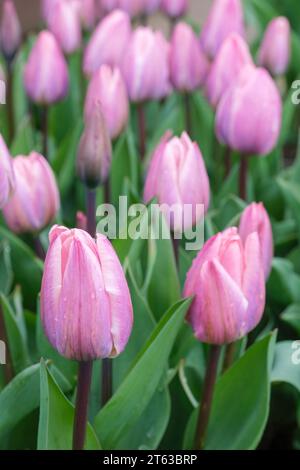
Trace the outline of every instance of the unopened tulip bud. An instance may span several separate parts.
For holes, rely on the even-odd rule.
[[[2,209],[8,201],[12,195],[15,188],[15,179],[11,156],[4,140],[0,133],[0,209]]]
[[[168,95],[171,90],[169,71],[169,54],[170,50],[169,45],[166,40],[160,32],[155,32],[147,27],[139,27],[133,33],[129,44],[126,50],[122,66],[122,71],[127,87],[130,99],[135,102],[140,102],[151,99],[160,99]]]
[[[200,38],[200,41],[206,54],[210,59],[214,59],[221,45],[230,34],[235,32],[245,38],[245,31],[242,5],[240,0],[214,0],[208,17],[203,27]]]
[[[38,232],[54,220],[59,208],[59,194],[54,174],[46,159],[38,153],[33,152],[28,156],[19,156],[13,159],[13,167],[15,175],[16,187],[14,194],[3,209],[4,218],[9,228],[15,233]]]
[[[143,13],[149,14],[155,12],[159,8],[161,1],[162,0],[141,0],[141,1],[143,8]]]
[[[21,27],[17,13],[14,4],[12,0],[5,0],[3,5],[2,16],[0,27],[0,46],[3,54],[6,60],[10,62],[14,57],[21,43],[22,35]]]
[[[83,212],[79,211],[77,211],[76,216],[76,227],[83,230],[87,231],[87,217]]]
[[[57,2],[49,15],[48,23],[50,31],[54,34],[62,50],[67,54],[71,54],[81,47],[81,27],[79,13],[70,1],[62,0],[64,1]]]
[[[184,296],[189,297],[193,295],[194,299],[188,313],[188,320],[191,324],[196,338],[205,343],[220,345],[234,342],[248,334],[260,321],[265,307],[265,284],[259,239],[256,232],[251,233],[243,243],[236,228],[230,228],[208,240],[194,261],[187,275],[184,290]]]
[[[50,243],[46,258],[41,291],[41,318],[44,330],[49,341],[60,354],[69,359],[84,361],[117,356],[124,350],[132,330],[133,320],[133,312],[130,294],[121,264],[112,246],[105,236],[97,234],[96,241],[85,231],[78,229],[70,230],[64,227],[54,226],[51,231],[49,237]]]
[[[149,202],[152,198],[157,198],[159,204],[163,205],[162,210],[169,219],[171,229],[176,232],[182,232],[182,229],[190,229],[200,220],[208,209],[210,197],[210,190],[208,177],[203,158],[197,144],[192,142],[187,134],[184,132],[180,138],[176,137],[170,138],[172,136],[168,133],[164,137],[155,151],[151,160],[145,183],[144,194],[144,198],[145,202]],[[177,207],[176,215],[169,217],[168,211],[173,205]],[[188,205],[191,210],[186,210]]]
[[[241,238],[244,243],[249,235],[254,232],[257,232],[260,243],[265,279],[267,279],[270,273],[273,256],[273,237],[270,219],[262,203],[251,203],[243,212],[240,220],[239,229],[239,233]]]
[[[192,91],[202,85],[208,72],[209,64],[202,50],[197,37],[190,26],[186,23],[180,22],[174,28],[171,40],[170,57],[170,73],[173,86],[180,91]]]
[[[279,92],[274,82],[269,74],[265,69],[257,68],[247,65],[242,70],[236,82],[222,97],[217,108],[216,123],[216,132],[219,140],[229,147],[246,155],[251,155],[255,154],[262,155],[268,154],[276,146],[280,133],[282,113],[282,104]]]
[[[111,164],[112,152],[108,129],[102,110],[101,104],[95,100],[92,113],[90,112],[86,121],[84,131],[80,140],[77,158],[77,173],[81,181],[87,186],[92,189],[96,188],[100,184],[104,183],[108,177]]]
[[[123,59],[123,56],[128,44],[131,34],[131,26],[129,14],[120,10],[115,10],[104,18],[100,23],[94,32],[88,44],[84,54],[84,71],[87,75],[91,75],[103,64],[114,66],[119,66]]]
[[[118,0],[118,8],[122,9],[122,10],[127,12],[132,18],[141,14],[143,9],[143,0]]]
[[[98,15],[96,0],[69,0],[72,4],[75,11],[79,18],[82,25],[85,30],[90,30],[94,27],[96,19]]]
[[[109,13],[113,11],[115,9],[119,8],[119,0],[97,0],[99,1],[102,8],[105,13]]]
[[[184,15],[186,12],[188,8],[188,0],[161,0],[161,8],[166,14],[172,18],[177,18]]]
[[[247,44],[237,33],[232,33],[223,43],[214,61],[211,66],[206,83],[206,96],[213,107],[216,107],[221,97],[235,82],[244,66],[248,64],[253,65],[252,58]]]
[[[51,13],[52,15],[53,9],[57,4],[58,3],[62,1],[63,0],[42,0],[41,9],[42,18],[44,19],[46,23],[48,23]],[[70,0],[66,0],[68,1]]]
[[[51,104],[64,98],[68,92],[69,82],[68,71],[68,67],[62,52],[53,34],[48,31],[42,31],[38,36],[25,66],[24,75],[24,85],[27,93],[31,100],[40,104]]]
[[[258,56],[258,61],[260,65],[268,69],[271,74],[275,76],[281,75],[285,73],[288,67],[290,58],[291,38],[290,24],[287,18],[283,17],[279,17],[273,19],[269,24],[265,33]]]
[[[95,101],[100,101],[103,113],[111,139],[113,139],[120,135],[123,130],[127,125],[129,112],[129,106],[127,92],[125,84],[121,74],[118,68],[112,68],[106,65],[102,65],[94,74],[90,82],[87,92],[85,103],[85,119],[87,119],[93,110]]]

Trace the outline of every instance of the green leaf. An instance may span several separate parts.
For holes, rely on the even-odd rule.
[[[197,140],[204,159],[210,170],[211,170],[211,164],[213,161],[213,149],[215,136],[214,129],[214,122],[215,118],[214,113],[211,107],[207,101],[200,92],[196,92],[198,93],[194,93],[190,96],[192,112],[193,121],[192,134],[193,138]]]
[[[118,205],[119,201],[119,196],[124,195],[124,185],[126,178],[130,181],[135,192],[139,193],[138,181],[139,179],[140,164],[135,146],[132,132],[129,127],[124,134],[119,139],[114,149],[110,177],[111,196],[113,205]]]
[[[118,448],[120,442],[131,430],[148,405],[162,379],[171,350],[191,300],[182,300],[169,309],[157,326],[143,349],[138,356],[131,370],[125,379],[111,399],[96,417],[94,425],[97,433],[104,447],[110,449],[114,449]]]
[[[284,180],[283,178],[278,178],[277,181],[285,199],[287,205],[291,210],[296,221],[298,226],[299,236],[300,239],[300,191],[299,184],[294,182]]]
[[[270,396],[270,376],[276,338],[276,333],[272,333],[253,345],[246,352],[226,373],[221,376],[216,385],[211,415],[206,440],[205,449],[224,450],[254,450],[260,441],[268,419]],[[191,448],[195,431],[198,409],[196,409],[191,416],[186,432],[184,448]]]
[[[42,359],[40,367],[40,414],[38,436],[38,450],[67,450],[72,449],[72,439],[74,415],[74,406],[65,396]],[[96,450],[101,448],[92,427],[88,424],[85,445],[85,449]]]
[[[275,353],[271,377],[272,382],[283,382],[291,384],[293,386],[300,392],[300,342],[294,341],[283,341],[276,344]]]
[[[30,118],[29,116],[25,116],[19,125],[17,131],[10,149],[12,155],[16,156],[17,155],[26,155],[30,153],[35,147],[35,143],[33,130]]]
[[[24,300],[24,304],[33,310],[36,308],[36,298],[40,290],[43,267],[43,263],[37,258],[33,252],[24,242],[11,232],[3,227],[0,226],[0,240],[5,240],[9,243],[11,251],[11,261],[15,277],[15,282],[22,286],[22,293]]]
[[[36,364],[25,369],[12,379],[12,381],[0,392],[0,407],[1,411],[0,416],[0,441],[6,435],[11,432],[20,421],[39,406],[40,396],[39,386],[40,380],[40,364]],[[69,384],[66,383],[65,379],[61,380],[62,376],[57,374],[55,369],[53,369],[53,373],[59,383],[63,388],[66,391],[70,390]]]
[[[293,266],[291,262],[285,259],[279,258],[274,258],[272,264],[272,269],[270,277],[267,284],[267,291],[269,296],[276,302],[280,305],[287,305],[291,303],[300,302],[300,292],[299,288],[300,282],[300,276],[295,273]]]
[[[293,328],[294,328],[296,332],[300,335],[300,303],[296,303],[288,306],[281,315],[281,320],[282,320]]]
[[[15,314],[6,298],[2,294],[0,297],[1,307],[7,332],[10,351],[11,353],[14,373],[18,373],[30,364],[30,360],[29,356],[28,349],[25,339],[19,324],[18,323]]]
[[[147,293],[149,304],[156,318],[159,319],[164,312],[175,302],[180,298],[180,286],[172,242],[170,232],[163,215],[156,209],[156,215],[153,219],[153,226],[154,231],[159,223],[162,229],[159,239],[153,239],[150,235],[148,242],[148,271],[145,289]],[[164,239],[162,234],[168,234]]]
[[[9,243],[5,240],[0,241],[0,292],[7,294],[9,293],[12,285],[13,279],[13,272],[11,264],[10,248]]]

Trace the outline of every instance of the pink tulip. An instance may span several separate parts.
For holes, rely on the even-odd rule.
[[[109,13],[115,9],[119,8],[119,0],[99,0],[100,3],[105,13]]]
[[[118,0],[118,6],[121,10],[126,11],[132,18],[141,14],[143,9],[143,0]]]
[[[15,189],[15,177],[13,168],[12,161],[9,151],[3,138],[0,133],[0,209],[2,209],[8,201],[12,195]]]
[[[87,222],[87,217],[83,212],[79,211],[77,211],[76,216],[76,227],[83,230],[87,231],[88,221]]]
[[[208,17],[203,27],[200,38],[201,43],[206,54],[210,59],[214,59],[218,51],[222,44],[229,35],[234,32],[245,38],[245,33],[242,4],[240,0],[214,0]]]
[[[267,212],[262,203],[251,203],[243,212],[240,220],[239,233],[244,244],[248,236],[253,232],[257,232],[260,241],[261,253],[265,275],[265,279],[267,279],[270,273],[273,256],[273,239],[271,223]]]
[[[159,7],[161,2],[161,0],[141,0],[141,1],[143,8],[143,12],[147,14],[155,12]]]
[[[202,51],[197,38],[191,27],[187,23],[180,22],[174,28],[171,40],[170,59],[170,69],[171,81],[175,88],[181,91],[192,91],[202,85],[208,72],[209,65],[207,59]]]
[[[169,45],[161,33],[152,31],[149,27],[139,27],[133,32],[129,45],[127,46],[122,66],[122,72],[126,83],[129,96],[132,101],[139,102],[151,99],[160,99],[168,95],[171,90],[169,78]]]
[[[170,133],[167,133],[161,141],[154,153],[147,174],[144,191],[144,201],[148,202],[155,197],[162,206],[161,208],[170,223],[170,228],[176,232],[182,232],[182,229],[189,229],[199,221],[207,210],[209,205],[210,194],[209,181],[202,155],[197,144],[192,142],[187,134],[184,132],[180,138],[176,137],[171,138]],[[176,214],[172,216],[169,210],[174,205],[176,205]],[[196,207],[202,205],[201,210]],[[189,205],[192,210],[187,210]]]
[[[56,38],[62,49],[66,54],[71,54],[81,47],[81,27],[79,14],[74,7],[71,1],[62,0],[56,3],[49,15],[48,22],[49,28]]]
[[[87,75],[91,75],[103,64],[114,66],[118,66],[121,62],[131,36],[131,24],[128,14],[120,10],[115,10],[102,20],[94,32],[89,42],[84,54],[84,70]]]
[[[221,345],[234,342],[248,334],[260,321],[263,314],[265,303],[265,285],[258,234],[255,232],[251,233],[243,244],[236,228],[230,228],[208,240],[194,261],[187,275],[184,290],[184,297],[195,296],[188,313],[188,320],[191,324],[197,339],[206,343]]]
[[[161,9],[168,15],[173,18],[177,18],[184,15],[186,12],[188,8],[188,0],[161,0]]]
[[[237,33],[232,33],[223,43],[217,54],[215,59],[211,66],[206,83],[206,96],[213,107],[216,107],[220,99],[227,89],[235,83],[243,67],[248,64],[253,65],[252,58],[247,44]]]
[[[93,107],[86,120],[84,131],[81,138],[78,151],[77,160],[77,173],[82,182],[91,188],[95,188],[107,180],[111,164],[112,149],[106,122],[103,114],[101,105],[99,101],[94,101]]]
[[[32,49],[28,60],[25,66],[24,75],[24,85],[27,93],[32,101],[42,104],[50,104],[62,99],[67,95],[69,83],[68,68],[66,61],[53,34],[47,31],[40,32]]]
[[[107,124],[110,136],[113,139],[120,135],[123,130],[127,125],[129,112],[129,106],[127,92],[125,84],[121,74],[118,68],[113,68],[103,64],[93,76],[88,87],[85,103],[85,118],[88,119],[88,117],[93,110],[95,101],[99,101],[101,104],[104,117]]]
[[[273,76],[285,74],[288,67],[290,58],[291,39],[290,24],[286,17],[277,17],[270,22],[265,33],[260,49],[258,57],[259,66],[260,65],[268,69]]]
[[[21,43],[22,38],[22,34],[21,27],[17,13],[14,4],[12,0],[5,0],[3,6],[2,17],[0,25],[0,43],[2,52],[7,61],[11,61],[14,57]]]
[[[96,19],[98,14],[98,8],[95,0],[68,0],[73,4],[73,8],[78,16],[82,25],[85,30],[92,30],[95,24]]]
[[[57,213],[59,208],[59,194],[53,171],[44,157],[36,152],[32,152],[29,156],[19,156],[13,159],[13,165],[16,183],[16,189],[14,194],[3,209],[4,218],[9,228],[15,233],[38,232],[53,220]]]
[[[54,7],[63,0],[42,0],[42,11],[41,11],[43,19],[48,23],[51,13],[52,15],[53,9]]]
[[[60,226],[53,226],[49,236],[50,243],[46,258],[41,291],[41,318],[45,333],[53,347],[62,355],[69,359],[84,361],[117,356],[124,350],[132,330],[133,320],[133,312],[130,294],[121,264],[111,244],[104,235],[97,234],[96,242],[86,231],[78,229],[70,229]]]
[[[275,84],[266,70],[247,65],[242,70],[236,82],[222,97],[217,109],[216,122],[216,132],[219,140],[231,148],[240,152],[246,155],[256,154],[263,155],[269,153],[276,145],[280,133],[282,109],[281,97]]]

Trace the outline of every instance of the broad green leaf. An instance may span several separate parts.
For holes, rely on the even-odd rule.
[[[7,299],[2,295],[0,297],[1,307],[7,332],[10,351],[12,357],[12,361],[14,373],[18,373],[25,368],[30,365],[30,360],[27,345],[22,331],[17,321],[16,316],[11,307]]]
[[[219,378],[216,385],[211,415],[206,440],[205,450],[248,450],[255,449],[259,443],[266,425],[269,413],[271,368],[273,359],[276,336],[274,332],[253,345],[246,352],[230,369]],[[192,448],[198,412],[197,408],[191,416],[186,432],[184,448]]]
[[[95,428],[104,448],[117,449],[122,438],[129,433],[148,405],[162,379],[171,350],[191,300],[182,300],[169,309],[157,326],[137,358],[135,363],[123,382],[111,399],[95,418]]]
[[[38,450],[67,450],[72,449],[73,421],[74,421],[74,406],[65,396],[42,359],[40,366],[40,413],[38,437]],[[85,445],[85,449],[96,450],[101,448],[92,427],[88,424]]]
[[[275,351],[275,355],[272,370],[271,378],[273,382],[283,382],[291,384],[293,386],[300,392],[300,341],[283,341],[276,344]]]
[[[39,406],[40,396],[39,386],[40,380],[40,364],[36,364],[25,369],[12,379],[12,381],[0,392],[0,407],[1,411],[0,416],[0,440],[7,434],[12,431],[15,425]],[[55,369],[53,368],[53,373],[61,387],[66,391],[70,390],[70,386],[62,376],[57,374]]]
[[[278,178],[277,181],[285,199],[287,205],[291,210],[295,219],[297,222],[299,234],[300,239],[300,191],[299,184],[291,181],[287,181],[282,178]]]
[[[10,149],[12,155],[16,156],[17,155],[26,155],[33,151],[33,148],[37,150],[35,146],[35,142],[33,130],[31,121],[29,116],[25,116],[19,125],[17,131]]]
[[[10,245],[12,266],[14,272],[15,282],[21,285],[22,289],[22,293],[24,300],[24,304],[33,310],[35,310],[36,306],[35,304],[37,296],[40,290],[43,267],[43,263],[38,259],[30,248],[19,238],[11,232],[3,227],[0,226],[0,240],[6,240]]]
[[[288,324],[293,328],[294,328],[296,332],[300,335],[300,303],[292,304],[287,307],[281,315],[281,320]]]
[[[151,234],[148,241],[148,274],[145,289],[147,292],[148,300],[152,311],[157,319],[175,302],[180,298],[180,287],[170,232],[163,215],[156,209],[156,215],[153,219],[151,227],[156,230],[159,225],[162,229],[159,235],[160,239],[153,239]],[[166,234],[165,239],[161,234]]]
[[[274,258],[272,264],[272,269],[270,277],[267,284],[267,291],[269,296],[276,302],[280,305],[287,305],[291,303],[300,302],[300,292],[299,288],[300,282],[300,276],[294,272],[293,266],[291,262],[285,259],[279,258]]]
[[[8,294],[11,288],[13,280],[13,272],[11,264],[10,246],[6,239],[0,242],[0,292],[3,292],[4,294]]]
[[[192,116],[193,119],[192,124],[192,137],[197,140],[204,159],[209,169],[211,169],[211,165],[214,160],[213,149],[214,141],[215,137],[214,128],[214,113],[211,107],[207,101],[200,92],[196,92],[198,93],[193,93],[190,97]]]

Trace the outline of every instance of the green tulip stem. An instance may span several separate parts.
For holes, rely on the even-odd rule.
[[[48,107],[49,106],[45,105],[42,107],[41,114],[41,122],[42,140],[43,156],[48,160],[48,113]]]
[[[225,150],[224,159],[225,175],[225,179],[229,176],[231,172],[232,162],[232,153],[230,147],[226,147]]]
[[[96,232],[96,192],[95,190],[87,189],[86,203],[87,213],[87,232],[94,238],[95,238]]]
[[[184,103],[185,119],[185,129],[189,136],[192,137],[191,132],[192,134],[192,122],[191,109],[191,105],[190,94],[188,93],[184,93],[183,96]]]
[[[211,347],[209,359],[207,366],[203,389],[196,430],[194,445],[195,450],[201,450],[204,448],[207,429],[208,427],[212,404],[213,400],[214,390],[218,370],[218,366],[221,350],[221,346],[217,345],[212,345]]]
[[[0,305],[0,340],[4,341],[5,347],[5,356],[4,373],[5,383],[7,384],[12,380],[14,375],[11,356],[9,345],[8,337],[5,322],[3,312],[1,304]]]
[[[171,235],[172,239],[173,246],[175,261],[176,261],[176,265],[178,268],[179,264],[179,250],[180,240],[176,238],[174,233],[173,231]]]
[[[7,106],[8,124],[9,138],[9,142],[12,143],[14,138],[15,130],[14,108],[13,103],[13,65],[12,61],[7,61],[7,67],[6,65],[7,73],[7,88],[6,92],[7,100]]]
[[[79,362],[79,368],[77,388],[77,392],[75,408],[75,413],[73,431],[73,450],[82,450],[84,447],[86,432],[87,425],[88,409],[89,395],[91,383],[93,362],[91,361],[84,362]]]

